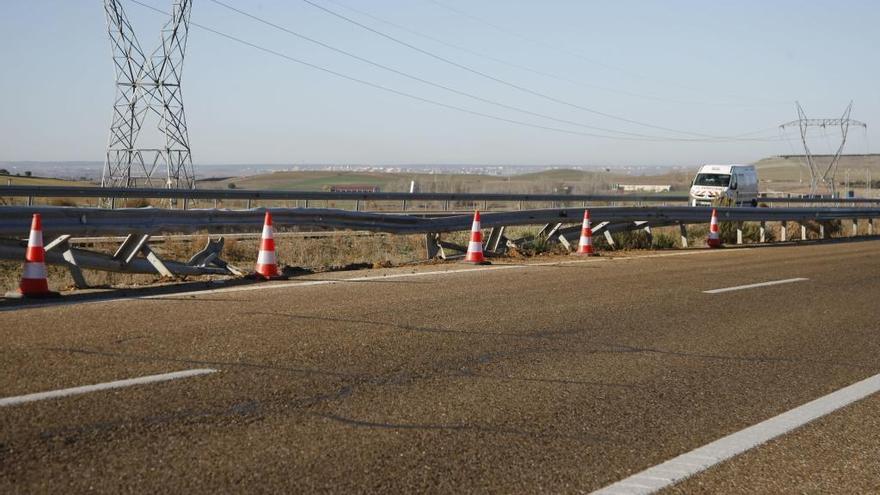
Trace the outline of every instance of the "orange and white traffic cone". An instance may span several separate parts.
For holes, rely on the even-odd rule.
[[[710,225],[710,229],[708,234],[707,245],[711,248],[717,248],[721,247],[721,243],[719,231],[719,227],[717,214],[716,209],[713,208],[711,216]]]
[[[280,276],[277,263],[273,233],[273,227],[271,214],[267,211],[265,217],[261,239],[261,243],[255,270],[257,275],[261,276],[266,279],[276,278]]]
[[[33,217],[21,280],[18,292],[7,293],[7,297],[23,297],[27,298],[58,297],[58,292],[49,291],[42,232],[41,217],[40,213],[34,213]]]
[[[581,234],[578,249],[575,254],[580,255],[591,256],[595,254],[593,250],[591,222],[589,212],[589,210],[585,210],[584,215]]]
[[[472,227],[470,240],[466,256],[464,261],[469,263],[480,264],[491,264],[484,258],[482,243],[482,236],[480,218],[480,214],[478,210],[476,210],[474,216]]]

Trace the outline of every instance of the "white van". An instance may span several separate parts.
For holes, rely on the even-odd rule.
[[[756,169],[753,165],[705,165],[701,167],[693,180],[689,195],[691,206],[710,206],[719,198],[728,198],[733,205],[739,206],[744,205],[757,206],[758,190],[758,181]]]

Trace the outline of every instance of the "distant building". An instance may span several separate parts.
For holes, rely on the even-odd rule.
[[[563,185],[555,187],[553,192],[556,194],[571,194],[573,191],[573,186],[569,185]]]
[[[357,193],[376,193],[380,192],[380,188],[378,186],[370,185],[329,185],[329,192]]]
[[[671,191],[672,187],[671,185],[654,185],[632,184],[615,184],[614,189],[625,192],[652,192],[656,193],[663,192],[667,192]]]

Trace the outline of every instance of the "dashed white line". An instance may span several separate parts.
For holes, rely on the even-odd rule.
[[[603,488],[592,493],[602,495],[618,494],[635,495],[654,493],[696,474],[724,461],[758,446],[850,404],[880,391],[880,374],[878,374],[757,424],[727,436]]]
[[[193,369],[187,370],[115,381],[97,384],[43,392],[4,398],[0,399],[0,407],[13,406],[36,401],[65,397],[99,391],[167,381],[213,373],[219,371],[215,369]]]
[[[789,279],[779,280],[751,284],[731,287],[715,289],[703,291],[704,293],[711,294],[715,294],[733,291],[769,286],[805,281],[810,280],[807,278],[793,278]]]

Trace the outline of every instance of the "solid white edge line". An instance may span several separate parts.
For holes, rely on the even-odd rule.
[[[562,260],[547,262],[520,264],[503,264],[487,266],[407,273],[397,273],[360,277],[334,279],[330,280],[302,281],[261,285],[252,285],[177,293],[163,294],[144,296],[137,296],[133,299],[156,299],[213,294],[289,288],[338,284],[342,283],[429,276],[453,275],[466,273],[518,269],[527,269],[533,267],[542,267],[566,264],[574,264],[628,260],[636,260],[644,258],[653,258],[700,254],[708,254],[722,252],[715,250],[706,250],[702,251],[694,251],[656,254],[640,256],[625,256],[610,258],[595,257],[586,259]]]
[[[880,373],[757,424],[744,429],[621,480],[594,492],[599,495],[618,494],[636,495],[653,493],[670,486],[735,456],[759,446],[773,439],[864,398],[880,391]]]
[[[761,287],[805,281],[810,280],[807,278],[790,278],[792,279],[787,279],[772,281],[736,286],[702,291],[707,294],[715,294],[727,292]]]
[[[214,373],[217,369],[193,369],[181,371],[102,383],[44,392],[4,398],[0,399],[0,407],[19,405],[24,403],[70,396],[105,390],[166,381]]]
[[[751,251],[746,249],[729,251],[705,249],[705,250],[682,251],[647,255],[614,257],[610,258],[596,257],[585,259],[566,260],[510,265],[496,265],[479,267],[409,273],[396,273],[363,277],[342,278],[330,280],[304,281],[281,283],[246,285],[245,286],[152,295],[112,297],[85,301],[65,301],[40,304],[17,305],[0,308],[0,312],[73,305],[105,304],[125,301],[188,297],[216,294],[303,287],[338,284],[352,282],[427,276],[436,276],[509,269],[522,269],[560,265],[602,262],[625,261],[631,261],[643,259],[737,252],[746,253]]]

